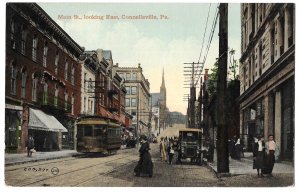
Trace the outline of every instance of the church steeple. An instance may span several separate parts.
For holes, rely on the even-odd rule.
[[[164,69],[163,67],[162,79],[162,83],[160,88],[161,90],[164,89],[165,91],[165,87],[164,74]]]

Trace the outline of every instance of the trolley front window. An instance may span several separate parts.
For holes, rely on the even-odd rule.
[[[104,136],[105,135],[106,127],[103,125],[95,125],[94,128],[94,136]]]

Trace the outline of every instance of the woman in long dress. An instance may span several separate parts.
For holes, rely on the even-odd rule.
[[[150,153],[149,154],[150,147],[149,142],[148,144],[147,137],[144,135],[142,135],[140,139],[141,139],[141,146],[139,150],[140,156],[139,162],[138,163],[134,170],[136,176],[145,176],[152,177],[153,173],[153,165]]]
[[[253,169],[257,169],[257,175],[263,177],[262,168],[263,170],[264,162],[264,156],[265,144],[263,139],[262,136],[258,136],[258,141],[254,143],[253,156]],[[261,174],[260,172],[261,170]]]

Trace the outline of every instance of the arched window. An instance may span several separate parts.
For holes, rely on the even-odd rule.
[[[16,79],[17,71],[14,63],[12,63],[11,68],[11,93],[12,95],[16,95]]]
[[[22,25],[21,34],[21,54],[25,55],[26,45],[26,28],[24,24]]]
[[[33,35],[32,48],[32,60],[35,61],[36,61],[37,57],[37,49],[38,39],[36,34]]]
[[[57,83],[55,86],[54,100],[54,106],[57,107],[58,99],[59,89]]]
[[[32,79],[32,101],[37,101],[37,85],[38,79],[36,74],[34,72]]]
[[[22,77],[21,82],[21,98],[25,98],[26,96],[26,88],[27,74],[26,68],[23,68],[21,72],[21,79]]]
[[[48,85],[46,80],[44,84],[43,100],[43,104],[46,105],[48,104]]]
[[[66,81],[68,78],[68,61],[66,58],[65,63],[65,68],[64,75]]]
[[[46,67],[47,65],[47,59],[48,47],[48,43],[46,40],[44,44],[43,55],[43,66]]]
[[[71,75],[71,84],[74,85],[75,77],[75,68],[73,63],[72,62]]]
[[[57,49],[55,59],[55,74],[59,73],[58,72],[59,58],[59,52]]]
[[[72,94],[71,103],[72,109],[71,113],[74,114],[74,93]]]
[[[11,40],[11,45],[12,49],[15,49],[16,42],[15,39],[15,22],[12,18],[11,20],[11,27],[10,25],[11,29],[10,27],[11,31],[11,36],[10,34]]]
[[[68,93],[69,92],[65,91],[65,110],[69,109],[68,108]]]

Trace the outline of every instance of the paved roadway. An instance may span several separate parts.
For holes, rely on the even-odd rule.
[[[5,181],[7,185],[12,186],[66,186],[121,187],[210,187],[217,186],[221,187],[236,186],[289,186],[293,184],[293,174],[274,174],[274,177],[258,178],[255,174],[241,175],[225,178],[217,178],[214,172],[209,167],[194,165],[185,162],[181,165],[170,165],[160,160],[159,153],[159,144],[151,144],[151,153],[154,166],[154,174],[152,178],[146,177],[135,177],[133,171],[134,168],[137,163],[139,156],[137,148],[132,149],[120,150],[116,155],[108,156],[82,156],[27,163],[8,166],[5,166]],[[164,136],[173,137],[175,132],[181,127],[177,125],[168,129],[160,135]]]

